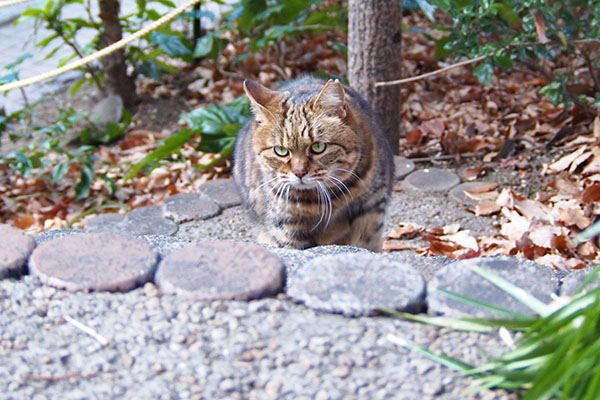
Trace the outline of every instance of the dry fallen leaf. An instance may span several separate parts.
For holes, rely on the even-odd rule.
[[[482,200],[476,205],[475,210],[475,215],[480,216],[485,216],[490,215],[496,213],[500,211],[502,207],[498,205],[496,201],[488,200]]]
[[[392,241],[386,240],[383,244],[383,251],[387,251],[389,252],[394,251],[411,250],[419,252],[424,250],[423,247],[411,242],[397,241]]]
[[[550,165],[547,172],[548,174],[552,174],[560,172],[569,168],[573,162],[586,151],[585,145],[576,150],[576,151],[561,158],[557,161]]]
[[[463,171],[462,172],[462,176],[464,180],[468,181],[472,181],[483,175],[488,169],[488,167],[484,166],[478,166],[476,167],[472,167],[468,168]]]
[[[510,221],[507,223],[502,223],[501,228],[500,234],[510,240],[516,241],[521,239],[525,233],[529,231],[530,225],[531,225],[529,220],[521,215],[516,211],[503,207],[501,210],[502,214]]]
[[[423,227],[409,222],[399,222],[400,228],[395,229],[391,231],[387,234],[387,239],[409,239],[413,238],[423,231]]]
[[[585,189],[582,196],[582,200],[585,204],[589,204],[600,200],[600,183],[594,183],[585,188]]]
[[[474,251],[478,251],[479,247],[476,238],[469,234],[469,231],[459,231],[455,233],[447,235],[440,237],[440,239],[446,240],[454,243],[464,248],[469,249]]]
[[[539,11],[535,9],[531,9],[531,13],[534,18],[534,22],[538,39],[540,43],[544,44],[550,42],[546,35],[546,23],[543,15]]]

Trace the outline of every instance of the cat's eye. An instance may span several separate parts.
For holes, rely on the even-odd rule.
[[[311,151],[316,154],[322,153],[326,148],[326,144],[322,142],[316,142],[311,145]]]
[[[284,157],[288,156],[289,152],[289,150],[284,147],[280,146],[274,146],[273,151],[274,149],[275,154],[281,157]]]

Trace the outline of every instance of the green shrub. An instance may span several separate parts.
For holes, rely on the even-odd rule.
[[[437,0],[430,2],[420,0],[420,3],[432,3],[452,19],[451,26],[439,26],[447,35],[438,41],[438,57],[443,58],[449,56],[474,58],[484,55],[490,56],[475,68],[474,73],[482,84],[491,84],[495,67],[511,68],[516,63],[527,65],[546,79],[548,83],[541,91],[554,105],[563,104],[568,107],[573,104],[586,105],[595,100],[600,105],[600,86],[596,79],[600,62],[599,34],[600,30],[600,2],[593,0],[571,0],[567,1],[549,0]],[[554,71],[545,67],[544,61],[555,60],[562,55],[566,56],[573,62],[570,66]],[[593,86],[581,89],[582,76],[578,72],[579,68],[573,68],[574,63],[584,67]]]

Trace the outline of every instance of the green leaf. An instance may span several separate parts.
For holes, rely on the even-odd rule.
[[[228,40],[218,37],[217,33],[213,32],[202,37],[197,41],[193,54],[193,58],[200,58],[208,56],[215,61],[216,61],[218,57],[221,52],[226,46],[228,44]]]
[[[210,54],[213,48],[214,38],[214,34],[208,34],[203,36],[197,41],[193,54],[194,58],[204,57]]]
[[[275,41],[279,39],[284,36],[289,35],[293,33],[297,33],[299,31],[296,27],[284,25],[285,26],[275,26],[270,28],[265,31],[265,39],[268,41]]]
[[[239,16],[238,21],[241,32],[247,37],[251,32],[256,23],[254,18],[259,14],[263,12],[267,9],[267,4],[266,0],[242,0],[241,3]]]
[[[427,17],[430,21],[434,21],[435,17],[434,19],[435,6],[432,5],[429,1],[425,0],[416,0],[417,3],[419,7]]]
[[[447,58],[448,57],[452,54],[452,50],[447,47],[446,45],[449,41],[450,40],[450,36],[445,36],[436,41],[436,57],[438,60],[442,60]]]
[[[105,175],[101,175],[100,178],[106,182],[109,191],[109,195],[113,196],[116,192],[117,191],[117,187],[115,183],[112,179]]]
[[[191,46],[188,41],[175,34],[167,34],[159,32],[153,32],[150,36],[150,40],[155,43],[168,55],[172,57],[180,58],[186,61],[191,62],[192,54]]]
[[[54,183],[59,183],[62,179],[66,172],[68,171],[69,167],[69,163],[67,162],[63,162],[58,164],[53,168],[53,175],[52,173]]]
[[[493,73],[493,67],[489,62],[484,62],[474,69],[473,74],[479,81],[483,85],[489,85],[492,83]]]
[[[5,67],[7,70],[11,70],[13,69],[27,59],[31,58],[33,54],[29,53],[25,53],[17,58],[16,60],[11,63],[6,65]]]
[[[75,187],[76,199],[74,200],[79,201],[85,199],[89,195],[89,191],[93,182],[93,173],[87,168],[83,168],[80,173],[80,178],[78,182]]]
[[[193,133],[193,130],[189,129],[185,129],[176,133],[172,136],[166,139],[162,145],[146,156],[139,162],[135,164],[124,178],[124,182],[126,182],[134,177],[143,169],[152,164],[155,164],[159,161],[165,158],[178,149],[189,140]]]
[[[15,81],[18,79],[18,72],[13,72],[6,75],[0,77],[0,84],[4,84]]]
[[[237,138],[225,137],[218,137],[214,138],[210,136],[203,135],[200,144],[196,148],[200,151],[208,153],[213,153],[230,154],[234,147]]]
[[[34,8],[28,8],[22,13],[20,19],[24,17],[33,17],[35,18],[40,17],[44,15],[44,11],[40,9]]]
[[[88,82],[88,79],[84,77],[85,78],[80,79],[71,87],[70,92],[71,95],[75,95],[77,93],[84,83]]]

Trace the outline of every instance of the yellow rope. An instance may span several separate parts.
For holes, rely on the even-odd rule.
[[[0,8],[14,5],[31,1],[32,0],[2,0],[4,1],[0,1]]]
[[[0,93],[30,85],[38,82],[52,78],[71,70],[76,69],[88,63],[101,58],[115,51],[123,48],[130,43],[142,37],[156,29],[163,24],[175,18],[175,17],[202,0],[190,0],[185,4],[181,5],[141,30],[115,43],[79,60],[73,61],[57,69],[28,78],[8,83],[0,86]]]

